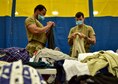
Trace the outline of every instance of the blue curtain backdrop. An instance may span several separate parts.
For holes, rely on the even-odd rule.
[[[96,17],[92,18],[87,18],[85,19],[85,23],[92,26],[94,29],[96,33],[96,35],[97,43],[91,47],[91,50],[92,52],[102,50],[111,50],[116,51],[114,50],[118,49],[118,17]],[[7,16],[3,17],[0,17],[0,48],[17,47],[21,47],[25,48],[26,44],[27,44],[27,40],[25,27],[24,22],[26,18],[27,17],[15,17],[13,21],[12,21],[11,17]],[[62,52],[69,54],[68,53],[70,48],[68,44],[67,39],[68,34],[71,27],[75,26],[75,21],[74,17],[47,17],[44,22],[43,20],[42,22],[45,26],[46,24],[46,22],[50,20],[55,22],[56,24],[56,26],[54,28],[55,42],[56,46],[60,48]]]

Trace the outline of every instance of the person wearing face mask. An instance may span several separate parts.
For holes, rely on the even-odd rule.
[[[76,19],[75,23],[76,21],[76,26],[71,28],[68,36],[68,42],[71,47],[70,52],[71,56],[73,57],[77,57],[79,53],[84,53],[89,52],[90,48],[91,43],[92,44],[95,44],[96,43],[96,39],[94,30],[91,26],[84,24],[84,18],[85,20],[84,15],[82,12],[77,12],[75,16],[75,21]]]
[[[40,49],[44,48],[47,40],[47,36],[49,32],[49,31],[55,24],[55,23],[51,21],[47,22],[47,25],[45,26],[44,27],[41,23],[41,21],[45,19],[44,17],[46,13],[47,10],[46,10],[45,6],[44,6],[40,4],[35,7],[33,16],[26,18],[25,22],[26,32],[27,33],[28,43],[26,47],[27,51],[29,52],[30,56],[33,56],[34,52],[38,51]]]

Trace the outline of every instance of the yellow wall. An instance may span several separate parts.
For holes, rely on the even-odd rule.
[[[11,7],[12,3],[12,0],[0,0],[0,16],[10,16],[11,15],[12,5]]]
[[[118,16],[118,0],[93,0],[94,5],[93,3],[94,11],[98,11],[98,14],[94,16]]]
[[[81,11],[85,13],[85,16],[88,16],[88,11],[89,13],[88,8],[88,3],[87,1],[89,0],[79,0],[81,1],[77,0],[28,0],[28,3],[27,0],[17,0],[17,6],[16,11],[18,12],[20,16],[25,16],[34,14],[33,13],[33,11],[36,5],[41,4],[45,5],[46,9],[47,7],[47,12],[46,16],[74,16],[77,11]],[[52,13],[53,11],[57,11],[58,13],[58,15],[53,15]]]
[[[84,13],[85,15],[85,17],[89,17],[89,11],[88,0],[16,0],[16,16],[30,16],[34,13],[33,12],[36,5],[41,4],[45,5],[46,9],[47,7],[47,12],[46,16],[50,17],[51,15],[51,17],[55,16],[68,17],[72,17],[74,16],[76,12],[80,11]],[[93,0],[93,5],[95,13],[96,12],[95,16],[118,16],[118,0]],[[11,13],[11,11],[12,5],[11,7],[12,1],[13,0],[0,0],[0,16],[4,16],[9,15],[10,17]],[[58,13],[58,15],[53,15],[52,13],[53,11],[57,11]]]

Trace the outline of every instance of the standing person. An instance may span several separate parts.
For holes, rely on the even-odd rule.
[[[40,4],[35,7],[33,16],[26,18],[25,23],[26,31],[28,40],[28,44],[27,44],[26,48],[30,55],[33,56],[34,52],[40,49],[44,48],[47,40],[47,36],[49,32],[49,31],[55,24],[55,23],[51,21],[47,22],[47,25],[45,26],[42,25],[40,21],[44,20],[44,16],[45,16],[47,10],[46,10],[45,6],[44,6]]]
[[[78,55],[78,53],[84,53],[89,52],[90,46],[91,44],[95,44],[96,42],[95,32],[94,31],[92,27],[88,25],[84,24],[84,18],[85,20],[84,15],[82,12],[77,12],[75,16],[76,24],[76,26],[71,28],[68,36],[68,42],[71,47],[71,56],[73,57],[77,57]]]

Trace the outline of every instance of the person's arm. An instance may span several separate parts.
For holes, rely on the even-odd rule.
[[[96,39],[94,30],[91,28],[89,33],[89,37],[82,33],[78,33],[77,36],[78,34],[80,38],[84,38],[87,42],[87,43],[94,44],[96,43]]]
[[[95,44],[96,42],[96,38],[94,34],[92,37],[89,37],[85,36],[84,38],[87,42],[91,44]]]
[[[27,26],[28,30],[32,33],[35,34],[39,34],[43,32],[45,32],[51,28],[53,25],[55,23],[50,21],[46,23],[48,24],[42,28],[38,28],[36,24],[31,24]]]
[[[78,33],[79,32],[74,32],[76,33],[69,34],[68,39],[69,46],[70,44],[72,47],[73,43],[73,38],[75,38]]]
[[[90,26],[88,26],[89,30],[88,36],[84,35],[84,39],[89,43],[92,44],[96,44],[96,38],[95,33],[92,27]]]

